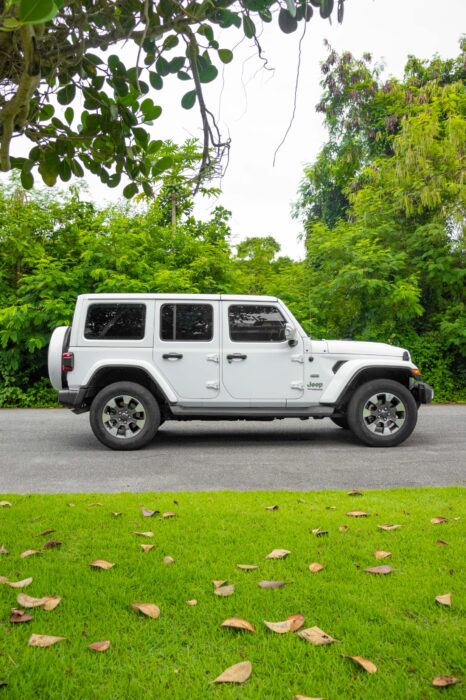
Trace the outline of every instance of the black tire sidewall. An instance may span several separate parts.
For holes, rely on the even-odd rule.
[[[160,424],[161,419],[159,406],[153,394],[147,389],[141,385],[133,382],[116,382],[102,389],[93,400],[90,410],[90,424],[95,436],[102,444],[115,450],[137,450],[147,445],[154,437]],[[116,438],[109,434],[101,419],[103,409],[108,400],[119,394],[129,394],[139,401],[143,405],[146,415],[146,423],[140,432],[134,437],[122,439]]]
[[[340,428],[345,430],[349,430],[350,428],[347,417],[346,416],[334,417],[331,416],[330,418],[332,422]]]
[[[402,384],[394,380],[376,379],[364,384],[357,388],[350,401],[347,413],[349,427],[356,436],[367,445],[375,447],[391,447],[402,443],[412,434],[417,422],[417,409],[416,402],[410,391]],[[394,394],[402,400],[406,409],[406,418],[404,424],[395,434],[387,436],[376,435],[367,429],[363,420],[363,409],[368,399],[373,395],[384,391]]]

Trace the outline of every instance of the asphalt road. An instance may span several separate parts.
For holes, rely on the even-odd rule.
[[[328,419],[301,421],[296,419],[268,422],[169,422],[163,425],[153,443],[143,451],[125,453],[111,451],[97,442],[90,429],[87,414],[77,416],[65,409],[0,409],[0,492],[9,493],[156,491],[293,489],[370,488],[466,485],[466,406],[422,406],[416,430],[403,446],[386,449],[364,447],[349,432],[337,428]]]

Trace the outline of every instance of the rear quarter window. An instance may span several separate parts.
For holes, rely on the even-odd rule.
[[[104,303],[99,304],[92,304],[88,307],[85,324],[84,337],[89,340],[139,340],[143,339],[145,334],[146,308],[145,304],[129,303]]]

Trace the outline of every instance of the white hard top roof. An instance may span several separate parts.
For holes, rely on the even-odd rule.
[[[210,294],[178,294],[156,293],[130,293],[126,294],[118,293],[96,293],[94,294],[87,294],[79,295],[78,299],[97,301],[104,301],[113,300],[117,301],[132,300],[162,300],[185,301],[221,301],[219,300],[246,302],[275,302],[279,300],[274,296],[239,295],[219,294],[220,295]]]

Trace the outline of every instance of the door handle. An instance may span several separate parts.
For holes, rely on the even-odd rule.
[[[183,354],[175,352],[170,352],[172,353],[166,353],[162,355],[163,359],[169,360],[174,359],[181,359],[183,358]]]
[[[243,360],[247,359],[247,355],[239,353],[235,353],[231,354],[228,354],[226,357],[229,363],[230,363],[235,360]]]

